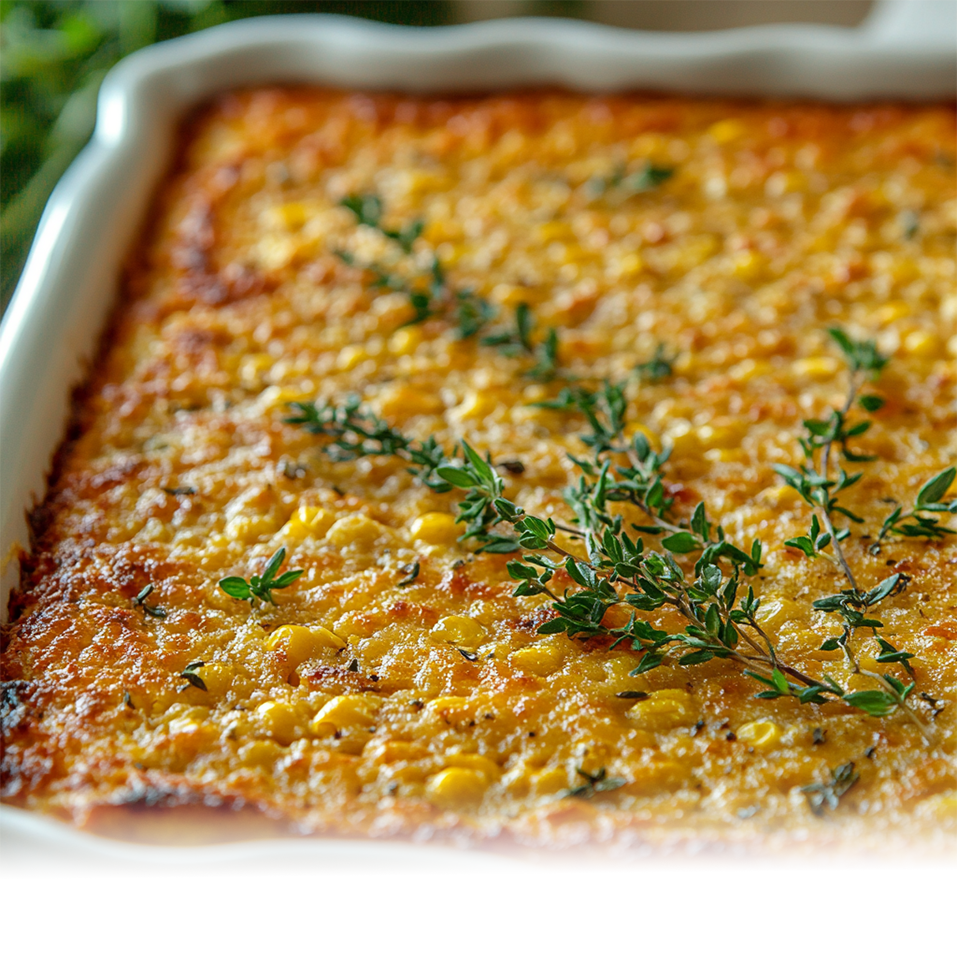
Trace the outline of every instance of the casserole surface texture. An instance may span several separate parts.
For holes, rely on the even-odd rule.
[[[41,507],[4,643],[3,797],[9,802],[86,821],[97,808],[136,803],[248,802],[308,830],[377,835],[447,830],[559,842],[583,836],[804,833],[826,841],[908,832],[953,832],[957,645],[954,544],[889,535],[874,548],[884,518],[954,461],[954,111],[938,106],[850,107],[543,93],[450,100],[265,88],[222,97],[184,130],[182,161],[162,190],[152,223]],[[575,523],[562,491],[578,483],[590,424],[579,408],[548,408],[563,392],[620,384],[627,400],[621,442],[639,434],[671,456],[661,467],[670,520],[686,524],[699,501],[739,547],[761,539],[764,567],[745,577],[763,603],[756,617],[787,664],[818,680],[827,672],[849,693],[880,688],[826,641],[841,636],[840,618],[811,604],[848,586],[835,564],[783,544],[806,533],[812,510],[772,467],[801,464],[802,419],[823,419],[846,398],[850,375],[832,326],[891,358],[865,392],[885,400],[850,446],[869,457],[840,503],[860,517],[843,549],[864,590],[898,573],[901,590],[880,606],[881,637],[915,658],[877,663],[881,648],[868,628],[852,637],[861,668],[915,683],[907,714],[867,715],[841,701],[754,698],[765,687],[729,658],[634,672],[646,652],[608,637],[537,633],[553,615],[547,595],[514,596],[508,554],[478,553],[455,519],[462,492],[431,489],[399,454],[334,461],[328,438],[286,421],[302,402],[343,408],[349,398],[416,443],[432,438],[450,454],[463,439],[493,460],[507,496],[530,514]],[[221,578],[259,574],[281,547],[300,577],[255,606],[223,593]],[[635,613],[665,635],[687,623],[669,607]],[[579,584],[562,568],[548,584],[558,594]],[[584,558],[582,542],[559,531],[555,543]],[[606,630],[626,625],[627,605],[606,613]],[[690,579],[696,554],[674,553]],[[640,510],[615,504],[629,529]]]

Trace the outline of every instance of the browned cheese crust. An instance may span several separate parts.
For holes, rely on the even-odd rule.
[[[99,361],[77,404],[75,427],[35,521],[36,539],[13,600],[3,660],[3,797],[8,802],[84,822],[98,806],[198,801],[253,804],[307,831],[370,835],[445,832],[539,840],[799,835],[821,843],[954,833],[957,708],[957,552],[953,543],[894,538],[869,551],[884,516],[954,460],[955,226],[954,112],[945,106],[832,106],[535,93],[451,101],[269,88],[224,96],[191,122]],[[765,542],[765,567],[753,578],[764,626],[788,661],[818,678],[827,670],[849,688],[874,687],[822,642],[841,633],[839,622],[810,603],[847,585],[833,564],[782,544],[807,529],[811,511],[771,468],[799,464],[802,422],[842,403],[848,371],[826,328],[837,325],[892,357],[872,391],[887,401],[855,448],[877,458],[841,500],[866,520],[847,543],[848,562],[865,586],[899,570],[912,581],[882,609],[883,637],[915,656],[913,706],[934,742],[901,713],[873,718],[844,704],[755,699],[759,686],[728,659],[631,675],[640,656],[627,645],[535,633],[550,614],[547,596],[513,597],[504,555],[475,554],[453,521],[461,494],[430,491],[394,456],[332,463],[320,438],[284,421],[293,400],[342,402],[351,393],[401,431],[451,447],[463,438],[501,463],[507,496],[534,514],[569,521],[561,490],[579,476],[568,455],[584,455],[582,415],[535,406],[570,383],[628,382],[628,422],[672,453],[664,473],[681,518],[700,500],[736,543]],[[530,379],[526,358],[460,335],[446,316],[407,326],[415,311],[403,286],[377,284],[369,263],[409,284],[428,274],[434,253],[457,290],[469,289],[498,308],[500,326],[527,302],[539,330],[557,329],[559,378]],[[303,577],[257,609],[222,592],[219,579],[259,572],[281,545]],[[410,252],[339,204],[344,195],[375,193],[390,231],[423,220]],[[814,815],[804,790],[850,761],[861,778],[836,807]],[[661,380],[632,374],[661,343],[673,369]],[[650,165],[674,172],[646,189],[615,183]],[[901,665],[876,664],[877,643],[860,632],[862,664],[906,677]],[[602,769],[622,787],[566,796]],[[668,609],[641,614],[657,627],[680,632],[684,622]],[[148,583],[161,619],[132,601]],[[574,584],[563,570],[550,584],[558,593]]]

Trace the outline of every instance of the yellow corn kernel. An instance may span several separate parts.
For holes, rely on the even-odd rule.
[[[540,224],[535,229],[539,242],[548,243],[565,239],[569,239],[574,237],[574,232],[571,226],[566,222],[556,220]]]
[[[298,509],[280,530],[279,534],[294,540],[301,541],[308,537],[322,538],[335,521],[335,515],[327,510],[316,506],[300,505]]]
[[[279,746],[273,741],[253,741],[243,746],[239,752],[239,760],[245,767],[261,767],[265,768],[271,766],[283,753]]]
[[[690,767],[683,762],[672,759],[665,758],[658,760],[653,760],[641,766],[637,771],[633,782],[629,789],[642,794],[653,794],[675,789],[687,782],[691,771]]]
[[[820,380],[826,380],[834,376],[839,368],[839,363],[836,358],[828,356],[819,356],[796,360],[792,367],[796,375],[805,376]]]
[[[250,544],[257,542],[261,537],[270,536],[275,532],[278,524],[277,520],[267,515],[237,515],[229,520],[223,532],[230,540]]]
[[[783,508],[789,508],[802,500],[799,492],[791,486],[787,485],[781,485],[768,488],[760,493],[761,497],[767,500],[773,505],[777,505]]]
[[[802,607],[797,603],[788,599],[780,598],[762,602],[756,616],[758,622],[776,629],[787,623],[795,620]]]
[[[310,392],[295,387],[283,387],[276,385],[271,385],[261,391],[256,401],[259,407],[265,410],[286,406],[290,402],[305,400],[310,397]]]
[[[637,276],[641,272],[644,267],[644,261],[638,252],[632,251],[621,256],[613,258],[611,264],[611,271],[615,276],[626,278]]]
[[[210,695],[214,697],[222,697],[231,687],[235,673],[234,667],[229,663],[212,662],[197,669],[197,673],[205,684]]]
[[[337,358],[337,368],[342,371],[350,371],[370,356],[364,347],[356,345],[350,345],[342,348]]]
[[[317,656],[325,648],[340,649],[346,647],[346,642],[333,632],[321,625],[302,626],[284,625],[274,630],[266,639],[265,646],[268,650],[283,649],[286,653],[294,668],[303,662]]]
[[[422,390],[403,385],[394,385],[385,389],[381,395],[380,402],[381,413],[385,418],[406,417],[414,415],[435,414],[444,411],[444,404],[440,396],[432,392]]]
[[[468,697],[454,696],[443,696],[432,700],[426,704],[425,711],[430,717],[438,716],[453,720],[469,716],[473,708],[473,702]]]
[[[731,379],[736,382],[741,383],[747,382],[753,379],[768,375],[772,368],[769,362],[746,358],[729,369],[728,374]]]
[[[698,427],[696,431],[699,440],[702,445],[710,449],[729,449],[738,446],[747,427],[742,423],[733,422],[721,424],[708,424]]]
[[[654,693],[652,697],[637,703],[626,713],[628,717],[637,720],[642,727],[651,731],[665,731],[688,724],[693,724],[698,714],[698,708],[694,698],[688,692],[677,689],[666,689]]]
[[[488,785],[485,775],[475,770],[464,768],[452,767],[441,771],[429,779],[426,790],[429,800],[442,809],[453,809],[460,806],[479,803]]]
[[[446,768],[462,768],[474,770],[482,774],[490,781],[497,780],[501,774],[501,768],[492,760],[482,755],[461,753],[444,756],[443,762]]]
[[[390,338],[389,343],[389,349],[395,355],[409,355],[415,352],[423,340],[422,330],[415,326],[398,329]]]
[[[902,300],[895,300],[884,305],[878,309],[876,315],[878,322],[882,325],[888,325],[902,318],[909,316],[913,312],[913,307],[908,303]]]
[[[758,720],[746,724],[740,727],[736,733],[738,740],[756,748],[767,749],[774,747],[779,743],[782,735],[782,728],[773,721],[763,720]]]
[[[487,639],[487,631],[482,625],[473,619],[465,616],[452,615],[440,619],[432,630],[432,635],[439,640],[446,641],[459,647],[463,647],[469,650],[475,649]]]
[[[745,131],[745,126],[740,121],[733,119],[726,119],[717,122],[711,125],[708,130],[709,136],[716,142],[723,145],[728,143],[740,137]]]
[[[494,392],[487,391],[469,390],[462,401],[456,408],[457,415],[462,418],[470,418],[483,419],[498,405],[498,398]]]
[[[671,447],[675,456],[690,456],[700,452],[700,439],[697,431],[688,423],[683,422],[675,425],[667,435],[665,444]]]
[[[372,727],[382,703],[380,698],[370,695],[341,695],[332,699],[316,714],[309,726],[310,732],[322,736],[329,736],[350,729]]]
[[[351,545],[367,548],[373,544],[378,539],[389,531],[385,526],[361,513],[355,513],[339,519],[330,527],[327,533],[327,540],[337,547],[345,547]]]
[[[940,342],[937,336],[926,330],[915,330],[905,337],[902,344],[904,350],[907,354],[915,357],[928,359],[941,355],[942,351]]]
[[[286,747],[299,737],[298,730],[298,716],[294,708],[283,702],[270,701],[261,705],[256,709],[256,713],[262,720],[267,731],[272,738]]]
[[[509,662],[525,671],[541,676],[545,676],[552,673],[560,668],[564,658],[563,648],[547,642],[540,642],[517,650],[510,655]]]
[[[256,353],[243,358],[240,367],[240,376],[245,386],[252,387],[258,384],[263,373],[272,367],[275,361],[273,357],[267,353]]]
[[[568,772],[563,768],[550,768],[532,775],[532,779],[536,795],[543,795],[554,794],[569,787]]]
[[[420,516],[413,521],[410,530],[413,539],[420,540],[433,545],[452,545],[456,540],[459,533],[454,516],[446,512],[429,512]]]
[[[760,255],[751,250],[744,250],[735,254],[731,263],[731,271],[735,277],[746,281],[759,277],[764,267],[764,260]]]
[[[305,223],[309,214],[308,208],[302,202],[290,202],[274,207],[269,210],[268,218],[271,225],[278,225],[290,229],[297,229]]]

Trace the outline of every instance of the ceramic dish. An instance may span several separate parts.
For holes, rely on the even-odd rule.
[[[806,26],[765,27],[678,36],[632,32],[567,21],[511,20],[424,31],[327,16],[277,17],[237,23],[144,50],[117,66],[102,86],[96,135],[57,188],[47,208],[24,273],[0,332],[0,503],[3,611],[19,572],[17,554],[28,543],[25,513],[42,494],[51,458],[62,437],[71,389],[82,377],[115,293],[120,265],[138,229],[154,187],[168,162],[177,121],[192,106],[225,89],[266,83],[299,82],[363,89],[398,89],[421,92],[487,90],[549,84],[582,90],[652,89],[706,93],[793,96],[837,100],[952,98],[955,93],[954,6],[946,2],[881,4],[865,25],[857,30]],[[3,808],[4,828],[34,837],[45,823],[15,809]]]

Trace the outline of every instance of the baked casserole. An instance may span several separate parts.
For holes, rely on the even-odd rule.
[[[537,842],[804,837],[837,844],[918,834],[953,840],[957,801],[957,590],[955,583],[955,118],[950,106],[840,106],[541,92],[447,100],[278,87],[227,94],[184,127],[180,160],[164,185],[42,503],[32,513],[34,539],[11,603],[3,650],[3,799],[81,823],[119,805],[250,805],[302,831],[360,835],[456,834]]]

